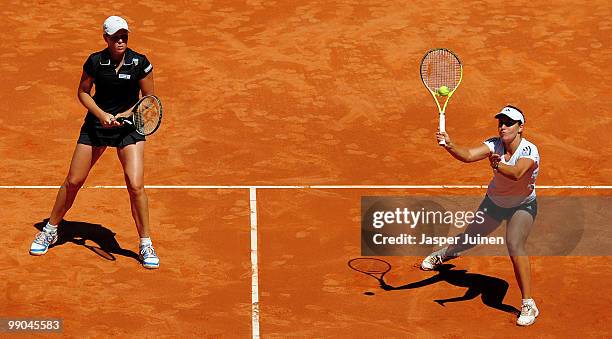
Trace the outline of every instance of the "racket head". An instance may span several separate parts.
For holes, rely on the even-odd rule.
[[[356,271],[382,279],[385,274],[391,270],[391,265],[387,262],[383,260],[375,258],[355,258],[348,261],[348,266],[352,269]]]
[[[448,98],[457,89],[462,79],[462,65],[460,60],[456,54],[449,50],[444,48],[436,48],[428,51],[421,60],[420,67],[420,73],[422,81],[427,88],[432,94],[436,94],[441,86],[447,86],[449,90]]]
[[[160,99],[153,95],[147,95],[140,99],[134,108],[133,111],[132,121],[135,129],[140,135],[149,135],[155,132],[160,127],[163,114],[163,108]]]

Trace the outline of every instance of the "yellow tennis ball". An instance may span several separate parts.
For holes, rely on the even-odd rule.
[[[438,94],[441,96],[447,96],[450,92],[449,88],[446,86],[441,86],[438,90]]]

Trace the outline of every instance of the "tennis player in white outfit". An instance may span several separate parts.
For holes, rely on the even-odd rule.
[[[506,243],[512,262],[516,278],[522,294],[521,313],[517,320],[517,325],[526,326],[534,323],[539,312],[531,295],[531,275],[529,258],[525,249],[525,244],[537,214],[537,204],[535,186],[540,164],[540,157],[537,147],[523,137],[525,118],[521,110],[509,104],[494,116],[498,121],[498,137],[490,138],[480,145],[473,147],[463,147],[455,144],[446,132],[436,133],[437,141],[446,140],[445,150],[455,158],[463,162],[474,162],[488,158],[493,172],[493,178],[489,184],[486,195],[479,208],[485,215],[485,221],[481,224],[471,224],[464,230],[464,235],[474,236],[478,234],[484,236],[497,228],[505,220],[507,221],[506,236]],[[421,264],[422,270],[434,270],[444,262],[475,246],[467,244],[455,244],[441,249],[426,257]]]

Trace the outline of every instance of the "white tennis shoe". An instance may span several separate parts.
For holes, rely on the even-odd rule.
[[[448,247],[444,247],[439,250],[432,253],[423,260],[421,264],[421,269],[427,271],[434,270],[438,267],[444,262],[457,257],[456,255],[447,255]]]
[[[143,267],[150,269],[155,269],[159,268],[160,261],[154,249],[152,244],[148,244],[140,247],[140,257]]]
[[[539,314],[539,311],[535,304],[535,301],[531,304],[527,303],[522,305],[521,307],[521,311],[520,315],[517,320],[517,325],[522,326],[527,326],[532,325],[535,321]]]
[[[44,229],[38,233],[32,243],[29,251],[31,255],[40,256],[46,254],[50,246],[57,242],[58,238],[57,231],[50,232]]]

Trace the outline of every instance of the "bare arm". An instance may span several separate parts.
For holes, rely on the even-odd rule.
[[[501,174],[513,180],[517,181],[521,179],[527,172],[527,171],[533,167],[535,163],[534,160],[527,158],[522,158],[517,161],[515,165],[511,165],[505,164],[500,162],[501,158],[499,155],[495,154],[490,157],[491,167],[497,170]]]
[[[154,95],[154,76],[152,70],[148,75],[139,81],[139,85],[140,85],[142,96],[153,95]]]
[[[467,147],[462,147],[453,143],[450,138],[446,132],[439,132],[435,134],[438,140],[439,141],[444,139],[446,143],[445,148],[453,157],[463,162],[473,162],[481,160],[487,158],[491,153],[488,147],[484,144],[474,147],[469,148]]]
[[[93,86],[94,79],[85,72],[83,72],[79,84],[77,92],[77,96],[82,105],[98,118],[104,127],[120,126],[120,125],[115,119],[113,115],[106,112],[99,108],[93,99],[91,95],[91,90]]]

